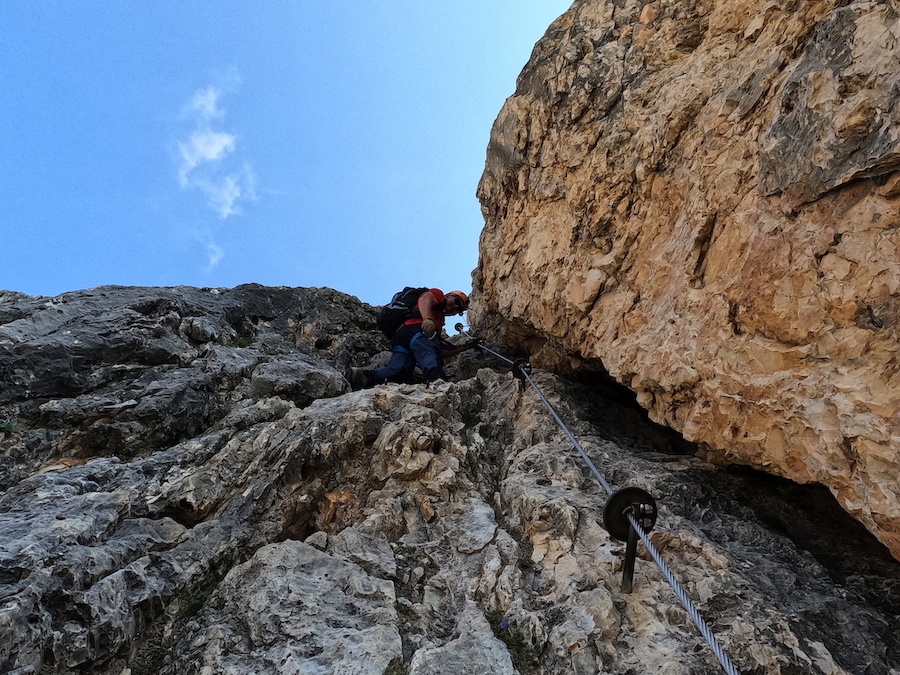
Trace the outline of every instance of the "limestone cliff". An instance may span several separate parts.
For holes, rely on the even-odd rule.
[[[568,370],[599,361],[620,382],[631,388],[652,417],[698,442],[715,462],[746,464],[799,482],[827,485],[842,505],[900,557],[900,364],[897,360],[900,300],[900,9],[897,0],[865,1],[808,0],[577,0],[537,45],[494,125],[479,193],[486,221],[476,279],[475,311],[480,328],[537,353],[535,363]]]
[[[351,393],[340,371],[386,358],[372,308],[332,290],[243,287],[232,289],[99,288],[46,299],[0,294],[0,673],[58,675],[338,674],[713,674],[721,670],[655,565],[640,554],[632,595],[620,592],[623,546],[603,530],[601,514],[606,499],[531,389],[522,389],[499,362],[468,351],[456,364],[453,383],[388,385]],[[708,465],[670,433],[646,423],[637,411],[602,395],[602,388],[535,371],[536,380],[614,486],[637,484],[654,492],[661,507],[653,539],[743,674],[892,674],[900,661],[900,567],[873,538],[835,506],[827,491]]]

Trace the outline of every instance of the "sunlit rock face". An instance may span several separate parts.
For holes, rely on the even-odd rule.
[[[850,512],[900,557],[900,367],[898,356],[900,293],[900,5],[896,2],[670,0],[655,2],[580,0],[545,33],[494,124],[479,193],[486,220],[476,278],[475,318],[481,328],[535,353],[534,362],[559,369],[579,368],[598,358],[617,380],[631,388],[652,417],[700,443],[714,462],[747,464],[797,481],[824,483]]]
[[[332,290],[246,287],[231,289],[99,288],[46,299],[3,293],[0,302],[0,673],[51,675],[297,675],[301,673],[536,675],[661,673],[703,675],[722,671],[663,576],[640,546],[632,594],[621,591],[624,546],[604,529],[605,495],[532,389],[522,387],[498,360],[467,351],[451,368],[452,383],[391,384],[352,393],[340,371],[385,359],[387,344],[376,328],[374,308]],[[598,388],[535,370],[534,379],[613,486],[640,485],[658,498],[659,518],[650,536],[742,674],[891,674],[900,657],[900,565],[820,487],[798,486],[746,471],[726,471],[699,458],[675,434],[648,424],[639,412],[598,395]]]

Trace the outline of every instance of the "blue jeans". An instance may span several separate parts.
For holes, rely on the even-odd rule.
[[[378,369],[366,371],[370,384],[380,384],[387,381],[396,382],[407,381],[417,364],[422,371],[426,382],[447,378],[443,368],[444,364],[440,339],[437,335],[431,339],[426,338],[421,332],[417,332],[411,338],[408,346],[398,344],[393,347],[391,357],[387,365]]]

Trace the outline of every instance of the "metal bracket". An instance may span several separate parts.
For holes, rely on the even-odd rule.
[[[512,365],[512,369],[515,376],[517,378],[524,384],[526,381],[526,374],[530,375],[532,371],[532,365],[526,358],[519,358],[514,361]]]
[[[634,567],[637,551],[638,534],[629,519],[629,515],[633,516],[644,533],[650,532],[655,525],[658,512],[655,499],[645,490],[635,487],[625,487],[613,493],[608,500],[604,508],[604,526],[613,538],[620,541],[626,541],[626,550],[623,570],[622,593],[630,593],[633,588]]]

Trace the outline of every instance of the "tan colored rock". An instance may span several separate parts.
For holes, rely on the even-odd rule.
[[[614,377],[634,390],[652,417],[707,447],[710,459],[751,465],[798,481],[825,483],[845,507],[900,557],[900,367],[897,356],[900,276],[900,10],[896,2],[668,0],[650,3],[580,0],[547,31],[494,124],[479,192],[485,220],[472,317],[481,329],[532,351],[534,365],[566,370],[597,358]]]

